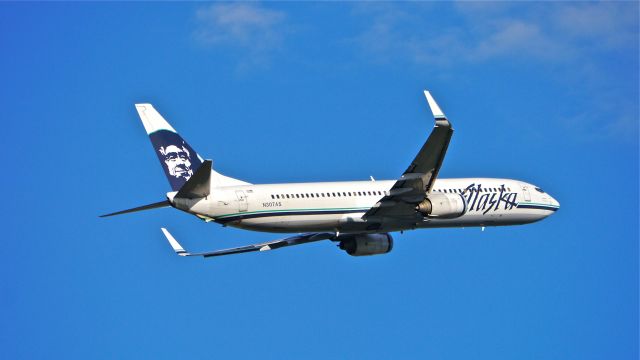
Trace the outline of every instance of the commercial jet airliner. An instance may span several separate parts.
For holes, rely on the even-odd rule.
[[[480,227],[527,224],[542,220],[559,209],[559,203],[539,187],[522,181],[496,178],[470,178],[438,179],[437,177],[453,132],[452,126],[429,92],[425,91],[426,100],[435,119],[435,125],[429,137],[405,172],[397,180],[301,183],[253,184],[223,175],[212,169],[212,161],[203,159],[150,104],[136,104],[136,108],[172,189],[166,194],[167,200],[131,209],[108,214],[102,217],[170,206],[196,216],[205,221],[255,231],[299,234],[277,240],[228,249],[195,253],[187,252],[165,228],[161,229],[177,255],[210,257],[257,251],[265,251],[322,240],[337,242],[339,248],[354,256],[383,254],[391,251],[393,246],[391,232],[440,227]]]

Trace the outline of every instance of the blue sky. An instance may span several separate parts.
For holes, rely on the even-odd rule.
[[[529,3],[116,3],[0,3],[0,111],[9,158],[1,181],[6,194],[1,206],[4,232],[0,287],[0,351],[3,358],[181,358],[373,358],[638,359],[638,122],[639,116],[638,3]],[[162,200],[169,189],[132,104],[150,101],[219,172],[255,183],[387,179],[399,176],[427,137],[433,122],[421,90],[429,88],[457,129],[440,174],[444,177],[486,176],[521,179],[539,185],[559,200],[563,208],[544,222],[522,227],[423,230],[397,234],[392,254],[354,259],[325,242],[263,254],[248,254],[210,260],[179,258],[172,252],[158,228],[166,225],[188,249],[207,250],[270,240],[273,236],[206,224],[170,208],[99,220],[99,214]]]

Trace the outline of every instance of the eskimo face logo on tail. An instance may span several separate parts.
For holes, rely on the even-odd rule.
[[[160,147],[158,150],[160,154],[164,157],[164,162],[167,168],[169,175],[179,178],[184,178],[185,182],[193,175],[193,171],[191,167],[191,155],[188,149],[183,144],[179,147],[175,145],[170,145],[166,147]]]
[[[200,167],[202,163],[199,156],[195,151],[181,136],[174,132],[162,129],[150,134],[150,139],[171,186],[174,191],[178,191],[195,173]]]

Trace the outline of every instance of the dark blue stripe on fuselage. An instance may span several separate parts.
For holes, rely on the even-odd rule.
[[[541,205],[527,204],[519,204],[518,203],[517,208],[532,209],[546,210],[553,211],[557,211],[558,209],[557,207]]]
[[[263,212],[259,213],[239,214],[222,218],[218,218],[214,220],[219,223],[226,223],[239,220],[255,218],[266,217],[290,216],[301,215],[313,215],[336,214],[363,213],[367,210],[360,209],[358,210],[316,210],[294,211]]]

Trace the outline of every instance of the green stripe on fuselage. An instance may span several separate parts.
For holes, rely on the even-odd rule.
[[[240,212],[228,214],[221,215],[216,217],[216,219],[235,216],[241,215],[245,215],[274,212],[272,213],[291,212],[303,212],[308,211],[306,212],[319,211],[339,211],[360,210],[365,211],[371,208],[369,207],[365,207],[361,208],[359,207],[357,208],[324,208],[302,209],[279,209],[254,211]]]

